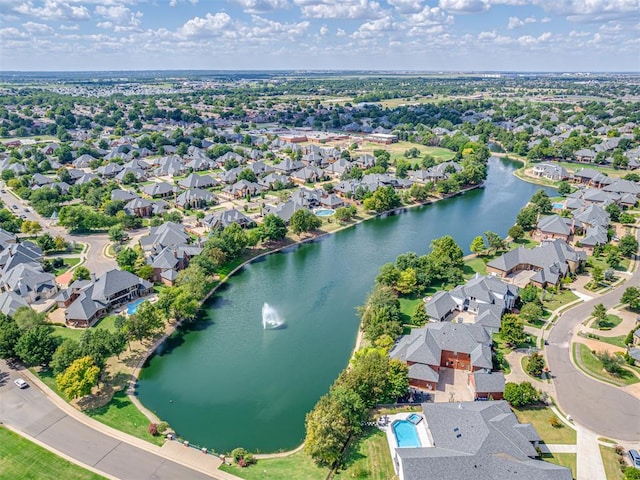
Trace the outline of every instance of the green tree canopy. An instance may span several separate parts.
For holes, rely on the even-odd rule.
[[[56,376],[56,386],[70,399],[80,398],[90,394],[94,386],[98,383],[100,368],[96,366],[91,356],[85,356],[75,360],[63,373]]]

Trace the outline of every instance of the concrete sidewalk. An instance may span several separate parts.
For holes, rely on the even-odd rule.
[[[606,476],[601,453],[599,448],[598,435],[582,427],[577,426],[577,480],[606,480]]]

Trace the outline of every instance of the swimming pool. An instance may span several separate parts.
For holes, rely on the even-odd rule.
[[[131,303],[127,305],[127,313],[128,315],[132,315],[136,313],[138,307],[141,303],[145,301],[145,299],[140,298]]]
[[[396,439],[397,446],[400,448],[414,448],[421,447],[421,444],[416,427],[413,423],[407,420],[397,420],[391,425]]]
[[[318,209],[314,212],[316,216],[325,217],[331,216],[335,214],[335,210],[331,209]]]
[[[553,209],[563,210],[562,209],[564,208],[564,204],[560,203],[554,203],[553,205]]]
[[[413,413],[407,417],[407,420],[416,425],[423,419],[420,415]]]

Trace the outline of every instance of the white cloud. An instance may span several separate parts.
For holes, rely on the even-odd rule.
[[[490,5],[486,0],[439,0],[439,7],[447,11],[460,14],[471,14],[484,12],[489,9]]]
[[[363,23],[352,35],[353,38],[362,39],[382,37],[382,34],[395,30],[395,24],[392,17],[386,15],[386,17]]]
[[[245,12],[250,13],[264,13],[284,8],[288,8],[290,6],[287,0],[231,0],[232,2],[241,6]]]
[[[552,21],[553,20],[549,17],[544,17],[539,21],[544,24],[544,23],[548,23]]]
[[[536,18],[534,17],[529,17],[522,19],[516,16],[512,17],[509,17],[508,24],[508,29],[512,29],[521,27],[527,24],[536,23]]]
[[[392,6],[398,11],[403,14],[408,13],[415,13],[419,12],[422,8],[422,0],[387,0],[387,3]]]
[[[338,19],[336,18],[349,19],[370,19],[379,18],[384,14],[378,2],[369,0],[293,0],[295,5],[299,6],[303,16],[309,18]]]
[[[50,34],[54,33],[54,29],[51,27],[45,24],[33,22],[27,22],[23,24],[23,28],[29,32],[29,33],[43,35]]]
[[[283,23],[271,20],[256,15],[252,15],[253,25],[247,28],[246,32],[242,36],[249,39],[257,39],[265,42],[269,42],[275,40],[279,37],[288,38],[298,37],[306,31],[311,23],[307,21],[296,23]],[[243,32],[245,27],[241,27]]]
[[[100,28],[113,28],[118,32],[132,30],[139,28],[141,23],[142,12],[139,11],[134,13],[129,8],[122,5],[110,6],[109,7],[100,5],[95,8],[95,13],[105,19],[105,21],[100,22],[96,25]]]
[[[421,27],[439,25],[448,25],[453,24],[454,20],[453,16],[449,15],[441,9],[437,7],[430,8],[429,6],[425,6],[425,8],[420,12],[407,17],[407,23],[413,27]]]
[[[13,4],[12,10],[16,13],[33,17],[43,20],[71,20],[75,21],[82,20],[86,20],[90,18],[89,10],[83,5],[71,5],[72,2],[53,0],[45,0],[43,6],[39,7],[34,6],[33,1],[29,0],[19,4]]]
[[[321,36],[326,36],[329,31],[327,25],[322,25],[320,28],[319,32]]]
[[[231,25],[232,21],[230,16],[224,12],[219,12],[214,14],[207,13],[205,17],[195,17],[187,21],[180,29],[180,33],[188,37],[216,34],[221,33],[227,27]]]
[[[175,7],[183,3],[189,3],[193,5],[197,5],[198,4],[198,0],[170,0],[169,2],[169,6],[171,7]]]
[[[540,6],[545,10],[567,18],[568,21],[576,22],[593,23],[614,20],[619,20],[636,21],[640,16],[640,10],[638,0],[556,0],[552,1],[544,0],[533,0],[533,3]]]

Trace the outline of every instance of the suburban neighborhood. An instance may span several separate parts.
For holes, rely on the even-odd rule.
[[[0,85],[0,370],[1,428],[67,459],[78,467],[109,478],[166,478],[395,478],[403,480],[442,478],[632,479],[640,466],[632,457],[640,447],[640,272],[638,268],[638,201],[640,197],[640,134],[637,77],[604,76],[592,83],[558,77],[394,77],[349,79],[273,75],[262,78],[212,77],[86,83],[9,79]],[[201,355],[170,381],[165,380],[181,351]],[[256,402],[249,401],[240,378],[254,378]],[[290,377],[290,395],[277,389],[270,376]],[[323,268],[322,248],[338,260],[329,273]],[[235,410],[243,406],[248,423],[234,427]],[[369,235],[362,244],[345,246],[356,235]],[[187,418],[205,404],[210,415]],[[90,455],[82,445],[85,441],[97,446]]]

